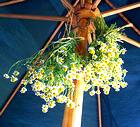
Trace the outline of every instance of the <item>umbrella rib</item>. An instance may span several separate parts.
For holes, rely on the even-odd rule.
[[[102,117],[101,104],[101,95],[99,94],[97,95],[97,99],[98,111],[98,127],[102,127]]]
[[[27,0],[12,0],[10,1],[4,2],[0,2],[0,7],[9,6],[7,5],[12,5],[26,1]]]
[[[136,3],[131,4],[124,6],[123,6],[119,8],[114,9],[103,12],[102,11],[102,16],[105,17],[106,17],[117,14],[123,12],[128,11],[133,9],[138,8],[140,7],[140,2],[136,2]]]
[[[52,16],[42,16],[32,15],[18,14],[0,14],[0,18],[6,18],[19,19],[34,20],[50,21],[68,21],[68,18],[66,17]]]
[[[124,35],[121,35],[120,39],[126,42],[139,48],[140,48],[140,42],[138,42]]]
[[[130,24],[132,22],[122,13],[117,14],[127,23]],[[113,5],[114,4],[109,1],[110,0],[105,0],[105,1],[108,5],[114,9],[115,9],[117,8]],[[133,25],[132,29],[139,35],[140,35],[140,31],[133,23]]]
[[[68,8],[70,11],[74,12],[74,7],[66,0],[61,0],[61,1],[65,8]]]
[[[97,8],[101,1],[102,0],[95,0],[93,4],[95,8]]]
[[[140,48],[140,42],[137,42],[137,41],[130,38],[124,35],[122,35],[121,34],[120,39],[126,42],[139,48]],[[122,26],[122,28],[131,27],[133,27],[133,25],[134,24],[130,23],[129,24]]]

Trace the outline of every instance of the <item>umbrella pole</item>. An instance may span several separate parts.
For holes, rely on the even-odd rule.
[[[70,107],[65,107],[64,115],[62,125],[62,127],[81,127],[82,112],[83,102],[84,87],[82,83],[81,82],[83,81],[75,80],[74,79],[75,89],[74,94],[72,98],[71,98],[75,103],[76,106],[72,109],[68,108]],[[75,18],[79,16],[75,15],[77,16],[73,17],[73,21],[72,25],[74,26],[78,26],[75,30],[74,28],[74,32],[78,34],[78,36],[83,37],[84,37],[84,40],[80,40],[82,41],[77,45],[76,50],[80,55],[86,55],[87,53],[88,42],[89,43],[90,43],[89,40],[94,39],[91,36],[90,32],[92,31],[93,33],[95,32],[95,28],[93,24],[92,23],[87,26],[88,18],[90,17],[90,13],[86,11],[80,10],[78,14],[81,16],[80,19]],[[80,9],[77,7],[81,6],[81,7],[85,5],[83,4],[92,4],[92,0],[81,0],[81,4],[74,9],[76,10]],[[94,19],[98,16],[100,16],[100,12],[97,7],[94,11],[90,10],[94,13],[93,17]],[[95,4],[98,5],[100,1],[101,0],[96,0]],[[100,127],[101,127],[101,118],[100,120]],[[85,12],[87,17],[83,16],[85,14]],[[100,119],[101,117],[101,111],[100,114]],[[99,104],[98,106],[100,106]]]
[[[63,121],[62,126],[63,127],[81,127],[82,110],[83,102],[83,85],[80,84],[78,80],[75,80],[74,82],[75,86],[75,90],[73,98],[73,100],[75,103],[75,107],[72,109],[66,106],[65,108]]]

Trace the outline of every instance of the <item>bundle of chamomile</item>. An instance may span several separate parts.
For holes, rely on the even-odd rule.
[[[42,106],[42,112],[45,113],[51,108],[55,107],[57,103],[65,103],[67,107],[73,108],[76,106],[70,96],[74,94],[75,87],[74,80],[78,80],[79,85],[83,86],[84,91],[88,91],[91,96],[93,96],[96,94],[100,94],[101,92],[108,95],[112,87],[115,91],[119,91],[122,87],[123,88],[127,87],[128,83],[124,81],[127,71],[126,69],[123,69],[123,64],[124,62],[121,57],[126,53],[126,49],[122,47],[119,43],[122,42],[120,38],[123,28],[117,28],[115,24],[114,24],[109,27],[106,24],[103,18],[98,18],[94,22],[96,29],[96,40],[89,44],[88,51],[88,55],[84,56],[80,56],[79,54],[75,52],[76,45],[81,41],[82,37],[77,37],[72,33],[65,37],[66,38],[61,38],[57,41],[51,43],[48,48],[44,54],[40,56],[39,62],[35,63],[36,58],[40,55],[42,50],[37,53],[31,57],[24,60],[17,61],[16,63],[12,65],[7,74],[4,74],[4,77],[12,82],[16,82],[20,73],[21,66],[25,66],[27,70],[27,74],[21,82],[22,86],[20,92],[24,94],[27,90],[27,85],[30,85],[34,94],[44,100],[44,104]]]

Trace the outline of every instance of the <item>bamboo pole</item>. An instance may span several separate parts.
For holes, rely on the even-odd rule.
[[[11,1],[1,2],[0,3],[0,7],[9,6],[7,5],[12,5],[26,1],[24,0],[9,0]]]
[[[0,14],[0,18],[6,18],[19,19],[34,20],[49,21],[68,21],[68,18],[67,17],[63,17],[51,16],[43,16],[31,15],[17,14]]]
[[[118,15],[128,24],[132,23],[123,13],[119,13]],[[105,1],[108,5],[114,9],[115,9],[117,8],[113,5],[114,4],[109,1],[110,0],[105,0]],[[133,24],[132,30],[133,29],[139,36],[140,34],[140,30]]]
[[[44,53],[48,46],[54,38],[58,32],[65,22],[63,21],[61,21],[61,22],[54,31],[52,35],[51,35],[49,39],[46,43],[44,47],[43,47],[41,51],[42,51],[35,61],[34,63],[36,63],[39,59]],[[12,94],[8,99],[7,101],[3,107],[0,111],[0,116],[2,116],[2,115],[9,105],[11,101],[12,101],[16,94],[18,92],[22,85],[21,82],[20,82]],[[79,0],[76,0],[74,4],[73,5],[74,7],[78,4]],[[23,77],[21,80],[25,78],[26,76],[27,74],[28,76],[28,71]],[[67,17],[71,14],[70,13],[69,11],[65,17]]]
[[[119,8],[110,10],[108,11],[102,12],[102,16],[105,17],[106,17],[117,14],[123,12],[137,8],[139,8],[140,6],[140,2],[135,2],[137,3],[127,5]]]
[[[126,36],[122,35],[121,34],[121,38],[120,36],[121,40],[125,40],[124,41],[137,47],[140,48],[140,42],[138,42]]]

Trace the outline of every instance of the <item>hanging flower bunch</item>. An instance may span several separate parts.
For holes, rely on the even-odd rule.
[[[68,37],[64,38],[52,43],[48,48],[47,52],[41,57],[39,63],[33,64],[33,62],[40,53],[40,52],[36,55],[26,60],[24,60],[24,64],[27,68],[28,72],[26,76],[22,81],[23,86],[21,89],[21,93],[25,93],[27,90],[26,85],[30,84],[35,95],[39,97],[44,100],[45,104],[42,105],[42,110],[45,114],[49,108],[54,108],[56,105],[56,103],[66,103],[67,106],[71,108],[75,107],[75,103],[70,99],[74,92],[75,85],[73,81],[77,79],[82,86],[83,86],[85,91],[89,91],[89,94],[92,96],[96,94],[100,94],[102,92],[107,95],[109,94],[111,88],[116,89],[114,90],[119,92],[120,88],[125,88],[128,84],[124,81],[125,75],[126,77],[127,70],[122,68],[123,62],[121,55],[125,54],[126,50],[119,45],[118,42],[120,39],[121,31],[120,33],[121,28],[116,28],[114,24],[110,27],[107,27],[105,23],[102,28],[98,20],[96,28],[97,30],[96,40],[89,45],[88,50],[88,55],[84,56],[80,56],[79,54],[75,52],[76,45],[79,43],[82,38],[73,36]],[[17,77],[19,74],[19,70],[15,70],[10,76],[11,70],[8,74],[4,74],[4,77],[11,80],[11,82],[15,82],[19,79]],[[21,61],[13,65],[12,68],[18,65]]]

